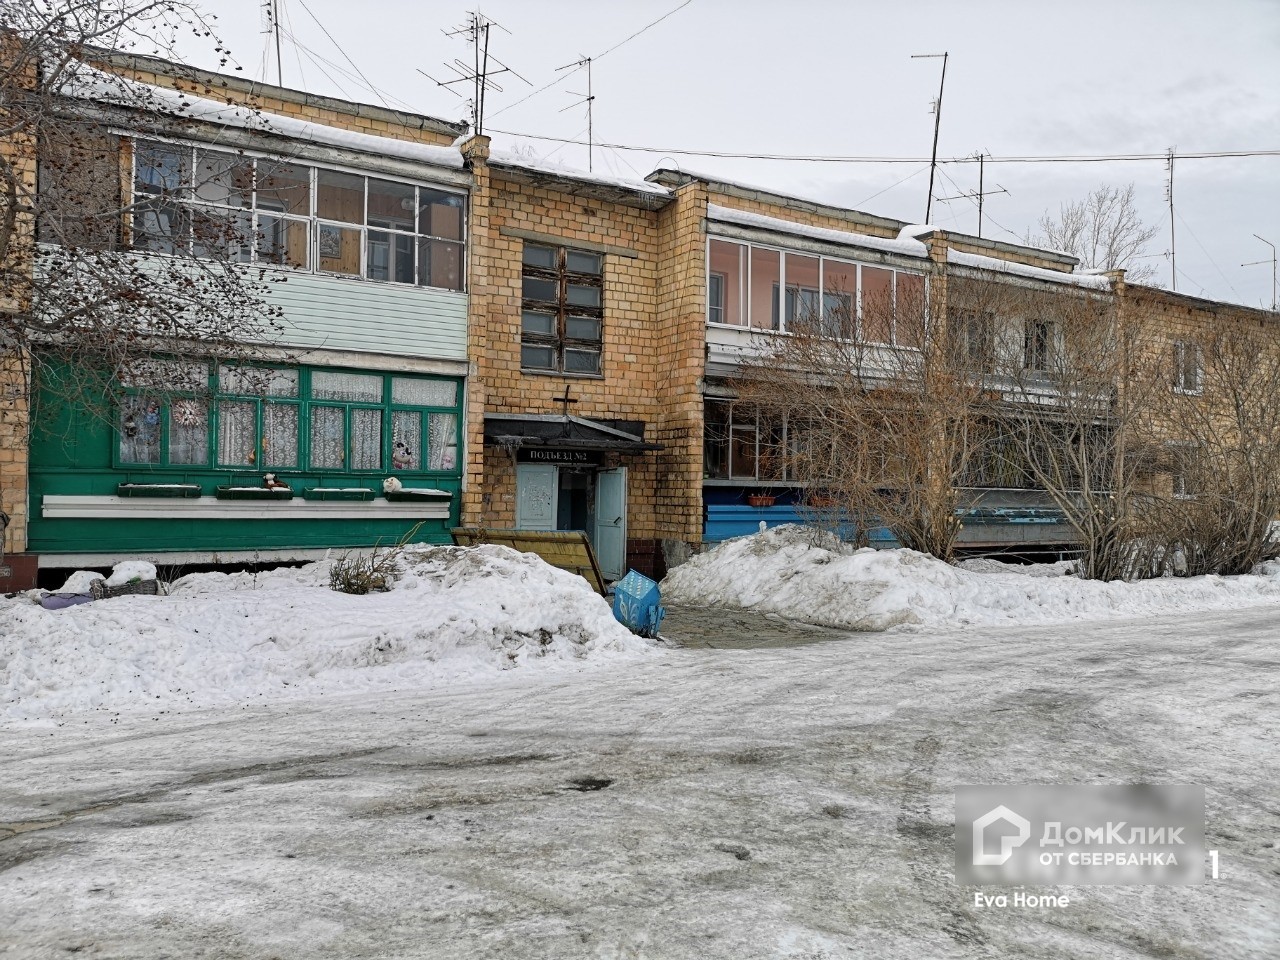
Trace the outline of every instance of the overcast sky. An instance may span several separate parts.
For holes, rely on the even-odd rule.
[[[595,171],[642,177],[660,164],[716,175],[915,222],[924,220],[933,119],[941,61],[911,55],[949,52],[938,154],[949,159],[986,151],[995,157],[1160,153],[1172,146],[1186,152],[1280,150],[1280,0],[899,0],[893,3],[828,0],[640,0],[489,0],[481,11],[510,32],[492,30],[491,53],[530,81],[498,76],[503,92],[490,92],[485,122],[499,147],[516,145],[586,168],[587,149],[500,132],[585,140],[586,107],[572,105],[585,90],[585,75],[555,68],[592,56],[596,142],[660,148],[657,153],[596,148]],[[446,60],[470,58],[468,44],[441,31],[464,23],[468,6],[439,0],[281,0],[283,76],[285,86],[393,105],[455,120],[468,116],[468,105],[416,71],[444,79]],[[1177,161],[1174,186],[1179,291],[1258,306],[1272,301],[1271,251],[1253,233],[1280,245],[1280,156]],[[1149,249],[1161,286],[1171,282],[1166,163],[1150,160],[1100,163],[987,163],[985,188],[1009,190],[986,198],[984,237],[1020,239],[1043,211],[1103,183],[1134,184],[1143,218],[1161,230]],[[203,0],[245,74],[275,82],[277,65],[259,0]],[[670,152],[674,149],[759,154],[917,158],[909,164],[814,163],[704,157]],[[977,164],[943,164],[934,196],[951,197],[977,189]],[[970,199],[935,204],[932,220],[943,227],[976,232],[978,211]],[[208,67],[218,63],[209,51],[191,45],[183,55]],[[673,9],[669,17],[613,50],[617,44]],[[563,82],[511,106],[559,76]]]

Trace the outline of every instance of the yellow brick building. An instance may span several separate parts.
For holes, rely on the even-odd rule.
[[[933,323],[948,317],[948,282],[982,274],[1041,291],[1089,295],[1168,326],[1170,347],[1218,323],[1274,323],[1274,315],[1125,284],[1122,273],[1090,276],[1066,255],[933,229],[704,176],[663,169],[637,181],[600,176],[491,149],[488,138],[467,136],[466,125],[249,82],[147,58],[101,54],[99,64],[143,82],[309,124],[315,164],[349,171],[363,165],[420,185],[433,182],[465,199],[464,234],[446,240],[464,249],[465,274],[453,290],[407,299],[400,338],[387,347],[383,304],[399,287],[368,282],[369,276],[338,278],[301,308],[302,326],[338,295],[350,301],[361,333],[340,350],[330,342],[306,343],[307,362],[392,377],[402,374],[453,378],[460,385],[457,488],[447,522],[488,528],[585,529],[611,579],[633,567],[656,576],[708,542],[796,518],[799,483],[766,470],[769,427],[733,410],[734,377],[744,357],[770,338],[782,337],[802,308],[926,290]],[[55,538],[40,527],[61,495],[29,462],[25,425],[29,392],[22,372],[10,363],[0,366],[0,497],[10,520],[5,549],[51,569],[71,561],[47,554]],[[993,527],[975,511],[966,523],[974,546],[1068,545],[1061,526]],[[252,551],[264,559],[306,558],[326,534],[300,520],[295,531]],[[981,490],[974,497],[1006,516],[1043,509],[1046,498],[1034,489]],[[82,563],[177,551],[173,541],[153,550],[137,540],[126,547],[104,542],[91,551],[58,544]],[[307,142],[305,129],[271,132],[268,125],[247,148],[263,152],[273,138],[290,151]],[[457,352],[423,346],[439,333],[437,314],[456,309]],[[217,135],[217,124],[177,119],[173,135],[198,143]],[[1010,316],[1001,337],[1019,351],[1027,318]],[[883,349],[912,350],[898,332],[875,332]],[[313,257],[325,253],[315,223],[309,241]],[[416,161],[404,143],[439,152]],[[359,477],[376,497],[381,477]],[[373,158],[380,142],[394,158]],[[299,462],[299,483],[315,482]],[[371,139],[352,142],[323,131]]]

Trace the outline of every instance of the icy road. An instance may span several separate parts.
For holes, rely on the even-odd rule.
[[[261,707],[74,719],[59,728],[0,727],[0,957],[19,957],[758,958],[1112,957],[1235,958],[1280,957],[1280,613],[1275,606],[1185,617],[1025,630],[981,628],[853,635],[798,628],[794,645],[780,622],[749,614],[724,615],[723,642],[716,641],[715,614],[675,616],[671,629],[698,643],[637,663],[596,665],[574,675],[478,683],[444,692],[316,699]],[[1208,792],[1208,846],[1219,851],[1221,878],[1190,887],[1075,887],[1035,891],[1069,894],[1068,907],[984,907],[953,880],[953,789],[958,783],[1202,783]],[[743,649],[756,631],[771,645]]]

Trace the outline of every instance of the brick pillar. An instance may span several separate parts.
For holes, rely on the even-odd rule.
[[[488,321],[493,293],[493,283],[490,266],[496,243],[490,212],[491,192],[488,165],[490,139],[484,136],[473,136],[461,145],[463,157],[473,177],[468,224],[468,345],[469,366],[466,409],[466,461],[461,516],[462,525],[484,525],[486,513],[483,498],[484,460],[483,422],[486,403],[486,362],[488,343]]]
[[[0,508],[10,519],[4,534],[3,553],[10,554],[25,551],[27,544],[28,460],[28,381],[25,368],[17,356],[0,357]]]
[[[28,366],[19,346],[18,352],[0,350],[0,507],[10,518],[3,539],[4,554],[20,553],[27,548],[29,420],[29,387]],[[34,222],[30,213],[19,210],[9,242],[9,259],[0,275],[0,311],[20,317],[29,309],[34,246]],[[28,118],[11,114],[0,106],[0,124],[11,128],[0,142],[0,160],[25,191],[33,192],[36,184],[35,143]],[[10,80],[33,90],[37,84],[34,61],[15,63],[19,42],[10,32],[0,34],[0,63],[18,75]],[[0,590],[30,585],[9,579],[0,579]],[[0,192],[0,214],[7,202],[5,193]]]
[[[658,453],[659,483],[656,510],[659,542],[669,540],[697,546],[702,541],[703,383],[705,372],[706,316],[706,240],[705,225],[708,197],[704,182],[694,181],[677,188],[675,199],[659,214],[658,319],[660,332],[659,369],[663,371],[661,424],[655,438],[666,448]]]

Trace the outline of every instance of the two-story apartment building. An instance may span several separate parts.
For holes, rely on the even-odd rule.
[[[249,372],[211,362],[169,370],[164,401],[149,398],[145,385],[124,384],[113,420],[108,424],[33,397],[37,429],[28,450],[2,462],[9,551],[36,557],[43,568],[100,565],[133,554],[190,563],[285,559],[394,539],[420,520],[419,538],[443,542],[451,525],[587,532],[610,579],[633,567],[657,575],[706,543],[796,518],[805,484],[772,465],[771,448],[793,442],[789,425],[770,423],[734,399],[742,362],[783,337],[802,315],[831,311],[849,318],[848,334],[882,355],[910,355],[928,333],[865,310],[868,302],[925,302],[932,323],[948,317],[948,284],[982,276],[1048,295],[1081,296],[1169,321],[1171,351],[1204,324],[1257,321],[1257,311],[1203,304],[1083,271],[1066,255],[929,228],[705,176],[661,168],[643,181],[605,177],[495,151],[461,125],[187,70],[160,61],[111,56],[103,64],[148,84],[161,104],[177,85],[200,109],[179,111],[158,131],[117,103],[91,102],[109,113],[126,219],[118,239],[142,257],[164,257],[178,245],[196,245],[202,211],[235,211],[252,239],[237,255],[245,267],[279,274],[269,296],[284,318],[272,361]],[[995,468],[972,472],[960,543],[973,547],[1069,546],[1070,536],[1034,483]],[[974,349],[1035,365],[1053,342],[1036,317],[1008,315],[975,332]],[[287,500],[238,499],[269,471],[290,487]],[[391,476],[414,494],[387,498],[382,483]],[[219,100],[201,104],[198,84],[217,84]]]

